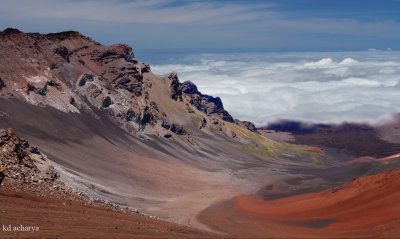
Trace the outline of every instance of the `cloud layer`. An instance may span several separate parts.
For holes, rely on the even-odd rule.
[[[221,97],[225,107],[236,118],[252,121],[259,125],[278,119],[298,119],[322,122],[362,121],[375,119],[387,113],[400,111],[400,52],[372,52],[344,53],[276,53],[272,54],[254,53],[226,54],[203,54],[191,55],[191,64],[183,64],[188,61],[177,62],[182,64],[167,64],[153,65],[152,70],[159,74],[166,74],[173,70],[177,71],[181,81],[190,80],[197,84],[201,92],[208,94]]]

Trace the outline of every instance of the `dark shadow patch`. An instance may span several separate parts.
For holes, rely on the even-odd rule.
[[[269,185],[264,188],[267,190],[272,190],[274,186],[273,184]]]
[[[292,133],[295,139],[295,143],[319,147],[324,146],[344,150],[355,156],[360,157],[362,156],[383,157],[389,156],[400,152],[400,144],[391,143],[381,139],[378,134],[377,130],[375,128],[365,124],[345,123],[339,125],[319,124],[310,124],[302,122],[284,120],[274,123],[259,129],[273,130]]]
[[[304,227],[312,228],[317,229],[329,226],[331,224],[336,221],[334,220],[336,219],[324,219],[322,220],[306,221],[302,222],[298,222],[292,223],[292,225],[296,225]]]

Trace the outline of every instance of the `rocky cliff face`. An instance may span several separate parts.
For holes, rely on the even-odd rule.
[[[220,118],[225,121],[234,122],[233,118],[224,108],[221,99],[218,97],[214,97],[207,95],[205,95],[198,91],[197,87],[194,83],[190,81],[186,81],[181,84],[182,91],[186,94],[190,104],[194,106],[199,110],[206,113],[208,115],[214,115]]]
[[[3,82],[1,92],[3,96],[21,98],[35,105],[56,107],[60,111],[78,113],[95,108],[104,110],[112,117],[128,128],[131,123],[135,131],[139,129],[147,110],[152,105],[148,101],[148,89],[152,86],[147,82],[143,82],[143,73],[151,71],[148,64],[138,62],[129,46],[121,44],[110,46],[104,46],[74,31],[43,35],[34,33],[26,34],[14,29],[7,29],[0,33],[2,54],[0,70],[1,78]]]
[[[221,131],[225,131],[222,122],[236,122],[233,118],[224,108],[220,98],[201,94],[193,83],[189,82],[180,83],[176,72],[172,72],[169,76],[159,79],[152,74],[149,65],[138,61],[135,56],[131,47],[123,44],[104,46],[95,41],[76,32],[72,31],[50,34],[24,33],[14,29],[6,29],[0,33],[0,58],[2,63],[0,67],[0,94],[6,98],[17,98],[22,99],[34,105],[53,107],[61,111],[74,113],[91,112],[98,110],[105,112],[109,117],[127,131],[134,135],[141,136],[148,134],[154,134],[168,137],[170,132],[180,135],[198,134],[197,130],[205,130],[213,125]],[[182,116],[175,110],[160,106],[169,100],[177,101],[176,107],[185,109],[186,113],[192,114],[202,121],[197,125],[193,125],[193,120],[182,121]],[[247,128],[247,124],[237,124]],[[207,122],[218,122],[213,124],[207,124]]]

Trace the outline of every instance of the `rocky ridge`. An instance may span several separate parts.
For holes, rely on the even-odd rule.
[[[10,28],[0,32],[0,58],[2,62],[0,69],[0,95],[7,98],[19,98],[35,105],[53,107],[65,112],[79,113],[97,110],[103,111],[113,120],[130,133],[142,137],[147,134],[154,134],[169,137],[171,133],[179,135],[186,135],[189,140],[192,134],[199,134],[198,130],[205,130],[211,127],[225,132],[223,121],[231,122],[256,132],[254,125],[236,120],[224,109],[220,98],[201,94],[192,82],[180,83],[177,72],[173,72],[163,79],[171,100],[177,101],[189,113],[198,115],[201,119],[199,125],[193,126],[175,119],[172,112],[160,109],[160,103],[152,99],[159,97],[151,93],[155,83],[149,64],[139,62],[136,58],[131,47],[124,44],[105,46],[75,31],[48,34],[30,33],[24,33],[16,29]]]

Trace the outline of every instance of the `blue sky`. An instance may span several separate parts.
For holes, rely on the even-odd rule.
[[[213,0],[204,1],[158,0],[107,0],[0,0],[0,28],[13,27],[28,32],[54,32],[66,30],[76,30],[88,35],[104,44],[127,43],[137,49],[178,48],[262,48],[274,51],[343,51],[366,50],[372,48],[383,50],[387,49],[400,50],[400,0],[273,0],[267,1],[255,0],[241,1],[235,0],[231,1]]]

